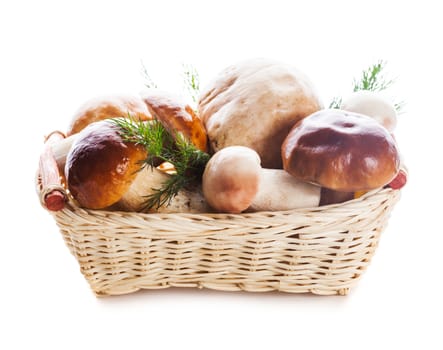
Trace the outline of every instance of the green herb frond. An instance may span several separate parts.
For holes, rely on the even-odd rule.
[[[137,121],[129,117],[130,118],[119,118],[111,120],[121,129],[121,136],[124,141],[134,143],[142,146],[146,149],[148,156],[144,163],[141,167],[149,166],[154,167],[159,160],[163,162],[169,162],[174,166],[176,173],[171,175],[160,188],[152,189],[154,192],[146,197],[145,209],[159,208],[161,206],[169,203],[178,193],[182,189],[196,181],[200,181],[206,164],[209,161],[210,155],[198,149],[181,134],[171,135],[168,132],[160,122],[156,120],[148,121],[150,122]]]
[[[171,175],[162,185],[162,187],[152,189],[153,193],[149,195],[144,196],[145,200],[143,207],[144,210],[159,209],[160,207],[169,205],[173,198],[177,195],[180,190],[186,186],[186,182],[184,178],[180,176],[175,175]]]
[[[337,96],[335,96],[330,103],[329,106],[330,109],[340,109],[342,102],[342,98]]]
[[[172,159],[176,158],[178,161],[176,165],[177,172],[184,172],[188,171],[193,170],[197,171],[202,169],[206,164],[209,161],[210,155],[198,149],[191,143],[181,134],[177,134],[175,139],[176,141],[177,150],[175,151],[175,155]],[[187,165],[183,168],[180,168],[184,166],[182,165]]]
[[[200,92],[200,79],[199,74],[195,67],[189,64],[182,64],[183,70],[183,82],[185,90],[188,92],[194,103],[197,103]]]
[[[402,100],[403,101],[394,102],[394,107],[396,111],[398,114],[402,114],[404,112],[406,104],[406,102]]]
[[[158,88],[158,86],[154,81],[149,74],[147,69],[143,62],[144,61],[141,61],[142,69],[142,74],[145,81],[145,86],[150,89],[151,88]]]
[[[138,121],[134,119],[128,114],[128,118],[117,118],[112,120],[121,130],[121,136],[124,141],[143,146],[146,150],[148,155],[145,161],[146,165],[154,166],[156,160],[161,159],[162,151],[165,144],[172,141],[172,139],[158,120],[146,121]]]
[[[386,65],[386,61],[381,60],[371,66],[363,71],[359,79],[354,79],[353,84],[353,90],[354,92],[363,90],[379,92],[387,89],[394,83],[394,79],[388,79],[384,73]]]
[[[395,83],[395,79],[390,78],[389,79],[385,73],[387,62],[380,59],[379,61],[371,65],[366,69],[362,71],[361,76],[357,79],[354,78],[352,88],[354,92],[361,91],[367,91],[380,92],[385,90],[391,87]],[[339,109],[342,103],[342,98],[335,96],[329,104],[329,108],[334,108]],[[397,113],[401,113],[405,105],[404,100],[399,102],[394,102],[394,106],[397,112]]]

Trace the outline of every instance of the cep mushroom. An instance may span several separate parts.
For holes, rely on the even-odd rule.
[[[142,97],[152,115],[169,131],[171,135],[176,136],[175,133],[180,133],[200,150],[204,152],[208,152],[208,146],[206,130],[201,120],[194,111],[190,105],[183,101],[181,97],[164,92],[154,92],[150,91],[149,93],[144,93]]]
[[[69,136],[77,133],[93,122],[111,118],[127,117],[129,116],[134,119],[142,121],[151,120],[152,118],[145,104],[139,96],[123,95],[115,94],[94,98],[87,101],[78,109],[72,118],[66,134]]]
[[[282,146],[282,156],[284,169],[300,180],[309,182],[335,191],[346,192],[366,191],[382,187],[390,182],[397,175],[400,165],[400,155],[395,141],[387,129],[370,117],[361,114],[335,109],[326,109],[315,113],[297,123],[288,135]]]
[[[123,118],[130,117],[135,120],[142,121],[153,120],[146,105],[140,97],[126,94],[115,94],[113,95],[107,95],[93,98],[85,102],[75,113],[71,119],[70,124],[67,129],[66,135],[67,137],[57,142],[50,145],[53,156],[58,166],[60,173],[63,173],[67,155],[78,133],[90,124],[102,120],[113,118]]]
[[[350,95],[342,101],[340,108],[347,111],[363,114],[372,117],[385,127],[388,131],[393,132],[397,124],[397,114],[394,105],[379,93],[368,91],[357,91]]]
[[[146,200],[145,196],[149,195],[166,181],[171,176],[155,168],[142,168],[142,163],[147,157],[146,150],[139,145],[124,141],[117,125],[107,120],[91,123],[77,135],[66,160],[65,173],[69,190],[72,195],[82,207],[93,209],[101,209],[113,206],[118,209],[129,211],[142,211]],[[171,205],[159,207],[155,212],[204,212],[208,209],[200,190],[191,191],[180,191],[172,200]]]
[[[211,148],[215,152],[229,146],[239,145],[248,147],[253,149],[259,154],[264,168],[276,168],[281,169],[282,165],[280,154],[280,148],[284,139],[294,124],[303,118],[322,108],[322,104],[312,83],[304,74],[292,66],[264,59],[257,59],[241,62],[229,67],[220,73],[218,77],[203,90],[199,100],[199,114],[206,128]]]
[[[246,210],[251,211],[275,211],[318,206],[320,197],[320,187],[299,181],[283,170],[277,169],[263,169],[260,164],[260,158],[257,152],[247,147],[241,146],[231,146],[222,149],[214,154],[207,164],[203,174],[202,187],[205,198],[209,205],[218,212],[235,213],[240,213]]]

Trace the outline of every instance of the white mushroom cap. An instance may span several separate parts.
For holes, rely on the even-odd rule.
[[[348,111],[363,114],[372,117],[384,126],[388,131],[393,132],[397,123],[397,114],[394,105],[380,94],[372,91],[358,91],[345,98],[339,108]]]
[[[258,192],[260,181],[261,168],[259,155],[253,150],[247,147],[241,146],[232,146],[223,149],[214,154],[207,164],[204,172],[202,181],[203,193],[206,200],[212,208],[220,212],[235,213],[240,213],[248,208]]]
[[[321,109],[323,106],[314,86],[307,76],[293,66],[270,60],[257,58],[236,63],[222,71],[219,75],[202,90],[198,106],[199,114],[205,125],[211,149],[216,152],[225,147],[240,145],[254,149],[260,155],[262,167],[281,169],[282,165],[280,154],[280,148],[285,137],[296,122]]]

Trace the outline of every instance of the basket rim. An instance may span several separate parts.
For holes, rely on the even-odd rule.
[[[278,215],[287,215],[299,213],[301,214],[321,212],[331,209],[349,207],[377,195],[392,196],[401,190],[395,190],[386,186],[369,191],[358,198],[355,198],[342,203],[331,204],[314,207],[292,209],[281,211],[269,211],[247,212],[237,214],[212,212],[196,213],[186,213],[182,212],[172,213],[157,213],[131,212],[109,209],[93,209],[83,208],[78,205],[75,200],[69,192],[63,185],[59,186],[51,186],[47,188],[43,188],[38,170],[35,177],[35,184],[36,192],[39,197],[41,205],[49,212],[51,211],[46,208],[44,200],[46,195],[51,191],[55,189],[60,191],[68,197],[68,202],[62,212],[70,211],[71,212],[82,212],[91,215],[97,214],[100,215],[113,214],[125,216],[136,215],[141,218],[143,217],[150,218],[156,217],[161,218],[174,216],[187,217],[195,219],[201,218],[204,219],[228,219],[226,218],[239,219],[252,218],[265,215],[271,216]]]
[[[401,191],[387,187],[369,191],[360,197],[346,202],[316,207],[279,211],[266,211],[235,214],[219,213],[146,213],[87,209],[79,207],[70,195],[64,209],[52,212],[46,208],[58,225],[66,244],[79,263],[82,273],[96,296],[127,294],[138,290],[179,286],[206,288],[218,290],[233,290],[256,291],[275,290],[294,293],[335,294],[345,295],[360,278],[370,262],[392,209],[400,197]],[[37,173],[36,182],[37,195],[43,196],[48,191],[42,187]],[[300,271],[311,266],[315,267],[306,273]],[[62,185],[57,190],[69,193]],[[226,260],[224,256],[229,253],[232,258]]]

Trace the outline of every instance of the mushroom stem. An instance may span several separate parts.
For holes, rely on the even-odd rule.
[[[129,188],[116,205],[115,208],[127,211],[148,211],[144,208],[146,201],[146,197],[152,194],[166,182],[171,175],[155,168],[143,168],[137,175]],[[210,212],[211,210],[204,198],[202,193],[201,186],[196,186],[195,190],[180,190],[176,196],[172,198],[171,202],[160,207],[149,210],[149,212],[164,213],[175,213],[180,212],[197,213]]]
[[[57,142],[51,143],[51,145],[50,146],[55,159],[59,169],[60,173],[64,173],[64,169],[66,161],[67,155],[69,152],[73,143],[77,139],[79,134],[75,133]],[[146,121],[146,123],[151,123],[151,121]]]
[[[77,138],[78,134],[75,134],[68,137],[58,140],[57,141],[50,144],[49,146],[51,149],[54,158],[57,164],[60,174],[64,174],[64,169],[66,161],[67,154],[68,154],[71,147],[76,138]]]
[[[277,211],[319,206],[321,187],[303,182],[294,178],[284,170],[278,169],[263,169],[260,165],[260,158],[257,152],[245,146],[229,146],[215,153],[206,165],[202,183],[204,195],[210,206],[219,212],[240,213],[244,211]]]
[[[43,152],[40,157],[39,164],[42,186],[44,190],[49,190],[44,196],[43,201],[47,209],[53,211],[63,210],[66,200],[65,194],[55,188],[51,189],[53,187],[61,186],[62,182],[61,182],[60,176],[64,172],[60,172],[51,149],[51,145],[63,138],[65,136],[58,132],[54,132],[47,137],[46,143]]]
[[[276,169],[266,169],[262,168],[260,176],[260,183],[258,191],[247,211],[280,211],[300,208],[315,207],[319,206],[321,187],[298,180],[284,170]]]

